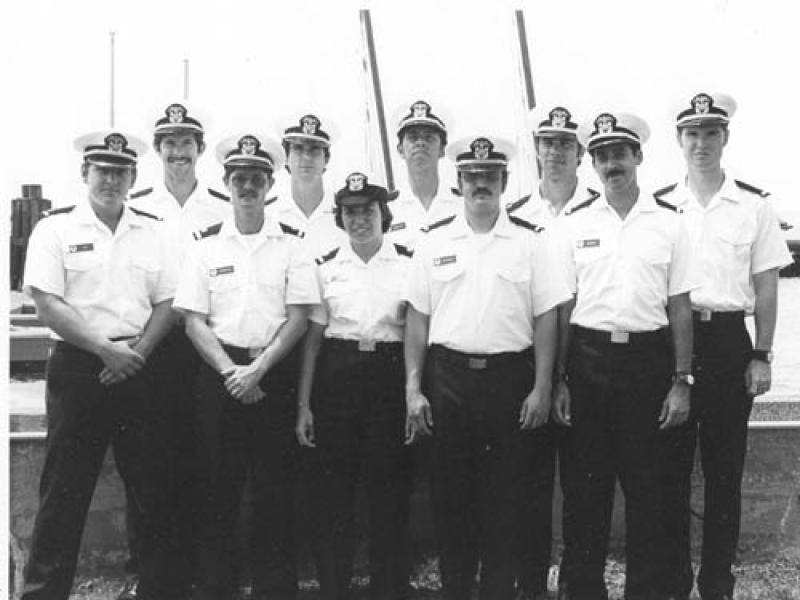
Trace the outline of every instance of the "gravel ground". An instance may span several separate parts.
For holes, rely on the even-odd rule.
[[[736,600],[800,600],[800,549],[778,550],[776,539],[766,539],[741,543],[739,549],[739,563],[734,570],[737,578]],[[101,576],[79,580],[71,600],[113,600],[122,588],[123,580],[119,578]],[[417,570],[412,583],[415,591],[410,600],[436,600],[440,599],[438,575],[435,559],[431,559]],[[622,600],[625,563],[618,557],[611,557],[607,563],[606,578],[609,585],[610,600]],[[319,598],[315,581],[303,581],[298,600],[310,600]],[[366,582],[362,579],[356,582],[359,587],[352,598],[360,600],[368,598],[363,588]],[[554,569],[551,573],[551,589],[554,589],[557,574]],[[699,598],[696,593],[691,596],[695,600]],[[555,599],[555,592],[551,592],[551,597]]]

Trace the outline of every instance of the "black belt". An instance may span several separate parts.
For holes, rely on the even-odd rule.
[[[55,348],[64,351],[76,351],[84,352],[88,354],[93,354],[75,345],[70,343],[63,340],[55,340]],[[118,337],[108,338],[112,342],[126,341],[141,338],[141,336],[122,336]]]
[[[508,365],[521,359],[529,357],[533,358],[533,349],[529,348],[522,351],[514,352],[506,352],[486,354],[474,354],[457,351],[438,344],[433,344],[430,349],[430,352],[444,361],[462,368],[474,370],[486,370]]]
[[[724,322],[728,323],[735,322],[739,322],[743,320],[745,316],[745,311],[712,311],[708,309],[694,309],[692,314],[693,318],[693,322],[698,323]]]
[[[612,332],[587,328],[581,326],[573,325],[572,333],[573,339],[586,341],[593,345],[599,345],[618,344],[630,347],[651,345],[657,342],[663,342],[666,335],[666,328],[663,328],[651,331],[638,332],[616,331]]]
[[[326,337],[323,341],[324,345],[332,350],[337,351],[368,353],[374,353],[380,355],[394,355],[402,352],[402,342],[384,342],[368,340],[354,340]]]
[[[263,351],[266,346],[262,347],[252,348],[242,347],[221,343],[222,348],[235,363],[249,363]]]

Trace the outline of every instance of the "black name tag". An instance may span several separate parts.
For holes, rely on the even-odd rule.
[[[448,256],[436,257],[433,262],[434,266],[442,266],[456,262],[456,255],[450,255]]]
[[[209,270],[209,276],[214,277],[220,275],[229,274],[234,272],[234,267],[235,266],[231,265],[215,268]]]
[[[93,243],[85,243],[83,244],[70,245],[68,249],[70,253],[77,253],[82,252],[93,251],[94,247]]]
[[[585,248],[598,247],[600,244],[600,239],[587,239],[583,240],[579,240],[577,243],[577,248]]]

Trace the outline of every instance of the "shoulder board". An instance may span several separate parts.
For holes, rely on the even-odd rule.
[[[656,197],[655,202],[659,207],[665,208],[674,212],[680,212],[677,206],[665,201],[658,197]]]
[[[47,210],[42,212],[41,217],[42,218],[60,214],[68,214],[75,208],[75,204],[70,206]]]
[[[757,195],[763,198],[768,198],[771,194],[747,183],[743,182],[739,180],[734,180],[736,184],[739,188]]]
[[[277,196],[273,196],[265,201],[264,206],[265,208],[275,203],[278,199],[278,197]]]
[[[598,198],[601,194],[600,192],[593,189],[587,186],[586,190],[588,195],[588,198],[594,199]]]
[[[128,199],[134,199],[142,197],[148,195],[153,192],[153,187],[148,187],[150,188],[145,188],[137,191],[130,194],[129,195]]]
[[[230,202],[230,197],[225,194],[218,191],[212,188],[207,188],[209,194],[212,196],[222,200],[226,202]]]
[[[435,222],[421,229],[422,233],[428,233],[433,230],[447,225],[451,223],[455,218],[455,214]]]
[[[413,251],[408,248],[404,245],[395,243],[394,246],[396,251],[398,255],[405,256],[410,258],[413,257]]]
[[[133,207],[129,207],[132,212],[137,215],[143,217],[153,219],[159,221],[164,220],[159,217],[150,213]]]
[[[222,227],[223,223],[221,222],[212,225],[202,230],[196,231],[192,234],[195,240],[199,240],[215,235],[219,233]]]
[[[510,213],[514,212],[529,201],[532,195],[527,195],[514,202],[506,205],[506,212]]]
[[[322,256],[315,259],[316,265],[321,265],[335,258],[341,248],[337,247],[332,250],[326,254]]]
[[[282,232],[291,235],[293,235],[299,238],[303,238],[305,234],[297,229],[293,227],[282,222],[279,222],[279,225]]]
[[[461,192],[458,188],[454,187],[451,187],[451,192],[454,196],[459,197],[463,196],[462,195]]]
[[[678,183],[674,183],[664,187],[660,189],[653,193],[653,196],[658,200],[659,198],[672,192],[678,187]]]
[[[591,194],[588,199],[574,206],[564,213],[566,217],[582,209],[589,207],[596,199],[600,197],[600,193],[594,190],[589,190]]]
[[[518,217],[509,214],[509,219],[512,223],[516,225],[530,230],[535,233],[539,233],[543,231],[543,227],[536,225]]]

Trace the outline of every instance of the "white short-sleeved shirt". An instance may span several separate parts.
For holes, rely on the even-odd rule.
[[[422,235],[422,230],[430,225],[449,217],[463,214],[463,200],[454,194],[451,189],[441,185],[429,208],[425,209],[417,197],[408,189],[401,189],[397,198],[388,204],[393,216],[392,223],[386,236],[391,242],[400,244],[413,250]]]
[[[232,218],[224,221],[218,233],[207,237],[190,248],[187,263],[182,273],[173,305],[176,309],[204,314],[211,330],[222,343],[247,348],[261,348],[267,346],[287,319],[286,305],[314,305],[320,301],[312,263],[301,251],[299,238],[284,232],[276,221],[266,220],[260,232],[252,235],[240,235]]]
[[[224,200],[225,195],[209,187],[203,186],[200,182],[181,207],[162,181],[161,183],[134,193],[128,201],[128,205],[155,215],[163,220],[166,228],[170,233],[169,237],[175,243],[179,260],[183,260],[189,247],[194,244],[193,234],[221,222],[232,215],[232,207],[229,201]]]
[[[402,246],[394,244],[384,238],[381,248],[367,263],[357,256],[348,242],[337,249],[316,260],[318,281],[323,302],[313,309],[310,317],[312,321],[326,326],[324,337],[352,340],[363,340],[385,342],[398,342],[403,340],[405,321],[405,304],[402,297],[411,262],[411,252]]]
[[[510,214],[546,229],[550,228],[555,222],[561,219],[574,207],[597,198],[600,193],[584,185],[579,179],[574,195],[564,206],[560,212],[556,213],[552,204],[541,196],[539,186],[529,195],[523,197],[516,201],[506,204],[506,210]]]
[[[131,337],[141,334],[150,317],[154,305],[173,297],[177,278],[177,263],[168,243],[162,222],[124,206],[121,218],[114,232],[98,219],[87,198],[73,207],[57,209],[37,224],[29,241],[26,260],[24,287],[30,294],[30,287],[60,297],[83,317],[95,331],[108,338]]]
[[[519,352],[533,344],[534,318],[573,297],[565,279],[566,265],[559,261],[543,238],[529,229],[512,223],[502,209],[495,227],[487,234],[475,234],[461,215],[448,224],[435,229],[422,239],[415,252],[404,297],[416,310],[429,316],[429,343],[443,345],[454,350],[470,353]]]
[[[701,271],[701,285],[690,293],[694,309],[709,309],[713,311],[753,311],[755,299],[752,276],[770,269],[780,268],[791,263],[791,256],[779,228],[779,222],[766,193],[734,179],[726,174],[722,187],[704,208],[694,197],[686,183],[670,186],[658,192],[659,197],[679,207],[696,249],[695,255]]]
[[[576,303],[570,323],[597,330],[635,332],[652,331],[668,325],[667,306],[668,297],[690,291],[699,285],[699,273],[691,263],[691,241],[682,220],[675,209],[659,205],[651,194],[640,192],[639,198],[623,221],[602,195],[588,205],[574,208],[560,224],[571,255],[570,268],[576,291]]]
[[[336,225],[334,215],[334,202],[333,195],[326,192],[321,202],[310,216],[306,216],[294,201],[289,194],[276,197],[274,201],[269,203],[266,208],[267,217],[281,222],[292,227],[298,231],[303,240],[303,245],[310,256],[319,256],[348,241],[347,235]]]

